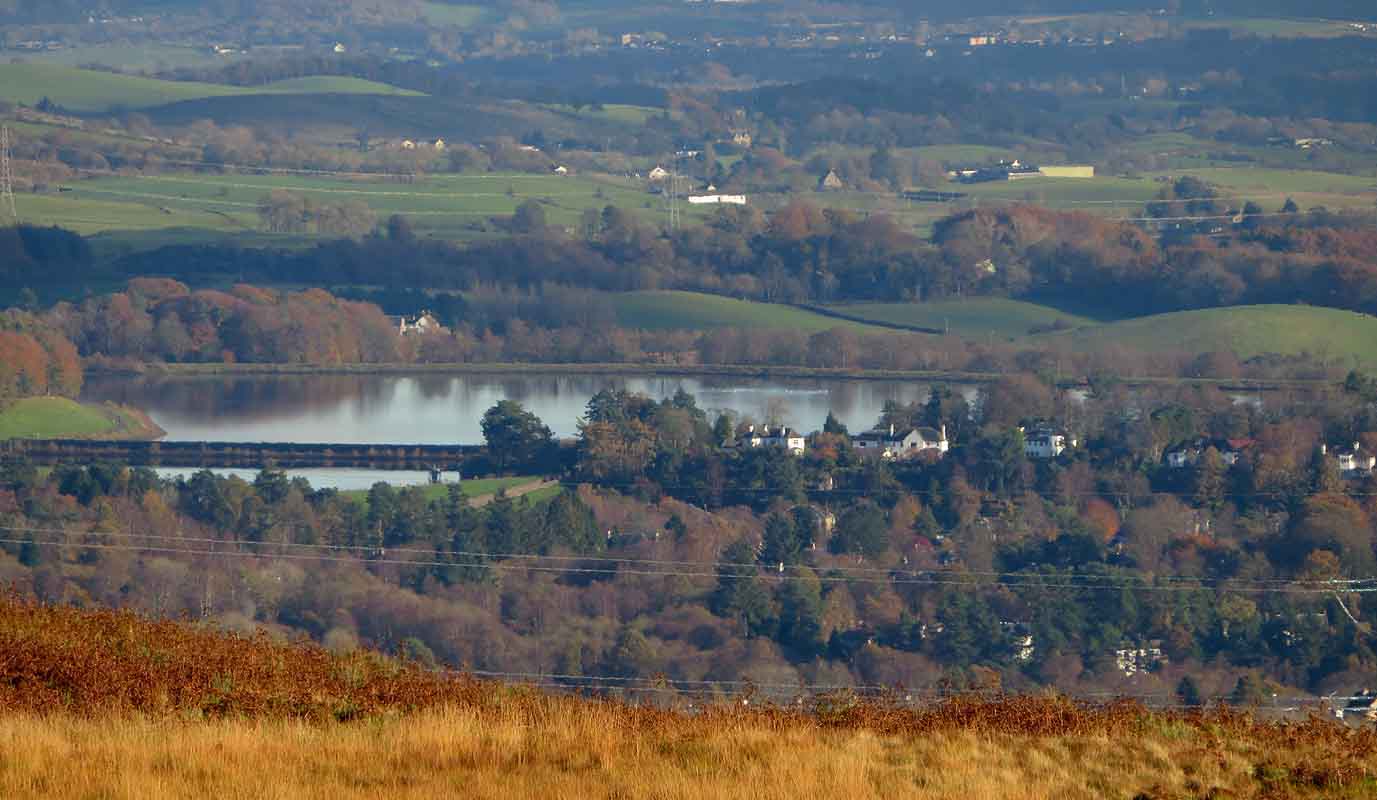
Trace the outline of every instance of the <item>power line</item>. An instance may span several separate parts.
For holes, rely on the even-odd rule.
[[[17,225],[20,222],[13,189],[13,170],[11,140],[9,126],[0,126],[0,215],[7,218]]]
[[[475,556],[457,556],[462,560],[414,559],[387,558],[387,548],[379,548],[377,557],[336,556],[317,553],[266,553],[142,545],[126,545],[5,537],[0,543],[68,547],[100,550],[205,556],[251,560],[319,561],[325,563],[379,564],[418,567],[481,567],[501,572],[528,572],[606,576],[673,577],[737,580],[756,578],[772,582],[816,581],[820,583],[904,586],[935,586],[1082,591],[1178,592],[1210,590],[1260,595],[1278,594],[1329,595],[1338,593],[1359,594],[1377,592],[1377,579],[1270,585],[1211,585],[1093,584],[1075,582],[1075,576],[1009,573],[1004,576],[975,575],[955,572],[917,571],[909,573],[897,570],[885,577],[872,577],[822,574],[814,576],[760,572],[756,565],[728,565],[744,572],[739,573],[688,567],[656,569],[653,564],[644,568],[579,567],[473,560]],[[230,546],[244,546],[250,543],[214,540]],[[256,546],[288,547],[292,545],[267,544]],[[597,562],[595,555],[583,560]]]
[[[536,560],[560,562],[598,562],[635,565],[736,569],[753,568],[758,565],[734,562],[616,557],[595,554],[579,555],[550,555],[514,552],[476,551],[449,551],[430,548],[387,547],[386,552],[415,554],[440,558],[447,556],[481,559]],[[1207,579],[1196,576],[1162,575],[1157,576],[1072,574],[1051,576],[1061,580],[1070,579],[1093,581],[1146,582],[1150,580],[1201,584],[1190,588],[1230,588],[1225,584],[1237,584],[1248,587],[1293,586],[1323,587],[1327,590],[1355,585],[1377,584],[1377,577],[1345,579]],[[175,536],[118,531],[87,531],[40,527],[0,526],[0,530],[15,533],[45,533],[50,534],[119,537],[183,543],[203,543],[248,546],[282,547],[368,554],[379,549],[366,545],[347,545],[311,543],[259,542],[218,538]],[[900,568],[873,568],[838,565],[818,568],[830,572],[876,574],[943,575],[1012,578],[1049,577],[1038,573],[977,571],[947,568],[912,570]],[[792,571],[813,570],[805,565],[786,565],[784,569]]]

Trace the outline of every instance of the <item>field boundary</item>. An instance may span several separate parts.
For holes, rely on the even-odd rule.
[[[942,336],[948,335],[946,331],[939,329],[867,318],[842,312],[823,306],[807,304],[787,304],[797,309],[840,320],[900,331]]]

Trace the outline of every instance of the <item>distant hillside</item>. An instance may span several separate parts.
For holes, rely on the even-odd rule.
[[[45,98],[62,108],[81,113],[98,113],[120,108],[146,109],[184,101],[227,96],[337,94],[382,95],[416,95],[394,87],[353,78],[316,77],[291,80],[259,87],[239,87],[217,84],[168,81],[53,65],[20,63],[16,64],[0,64],[0,99],[35,106]]]
[[[1377,317],[1341,310],[1297,305],[1259,305],[1167,313],[1037,337],[1039,341],[1050,343],[1064,341],[1079,349],[1096,350],[1119,347],[1132,350],[1198,353],[1213,351],[1231,351],[1244,359],[1265,354],[1308,355],[1346,362],[1377,366]]]
[[[884,332],[883,328],[835,318],[786,305],[756,302],[693,292],[677,291],[645,291],[612,295],[619,325],[630,328],[670,330],[674,329],[753,328],[789,329],[810,333],[841,327],[861,332]]]
[[[839,305],[831,308],[838,313],[864,320],[938,330],[970,338],[996,337],[1001,339],[1022,337],[1036,330],[1057,327],[1077,327],[1097,324],[1095,319],[1042,304],[996,297],[974,297],[963,299],[916,303],[870,303]]]

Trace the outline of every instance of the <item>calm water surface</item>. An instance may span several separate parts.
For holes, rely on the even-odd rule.
[[[99,377],[87,381],[83,400],[121,402],[144,409],[175,440],[428,444],[433,443],[482,443],[480,420],[486,410],[504,398],[518,401],[541,418],[558,436],[574,436],[589,397],[601,390],[618,388],[662,399],[684,388],[711,416],[724,410],[757,420],[776,418],[807,432],[821,428],[829,409],[853,431],[873,427],[886,401],[922,402],[932,385],[918,382],[837,380],[768,380],[702,377],[633,377],[609,375],[332,375],[203,377]],[[973,399],[977,388],[963,385],[960,389]]]

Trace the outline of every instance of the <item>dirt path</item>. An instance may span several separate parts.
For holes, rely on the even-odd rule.
[[[515,499],[527,494],[559,485],[559,481],[538,480],[529,483],[511,487],[506,490],[506,495],[510,498]],[[495,500],[497,494],[478,495],[469,499],[469,506],[476,508],[482,508]]]

